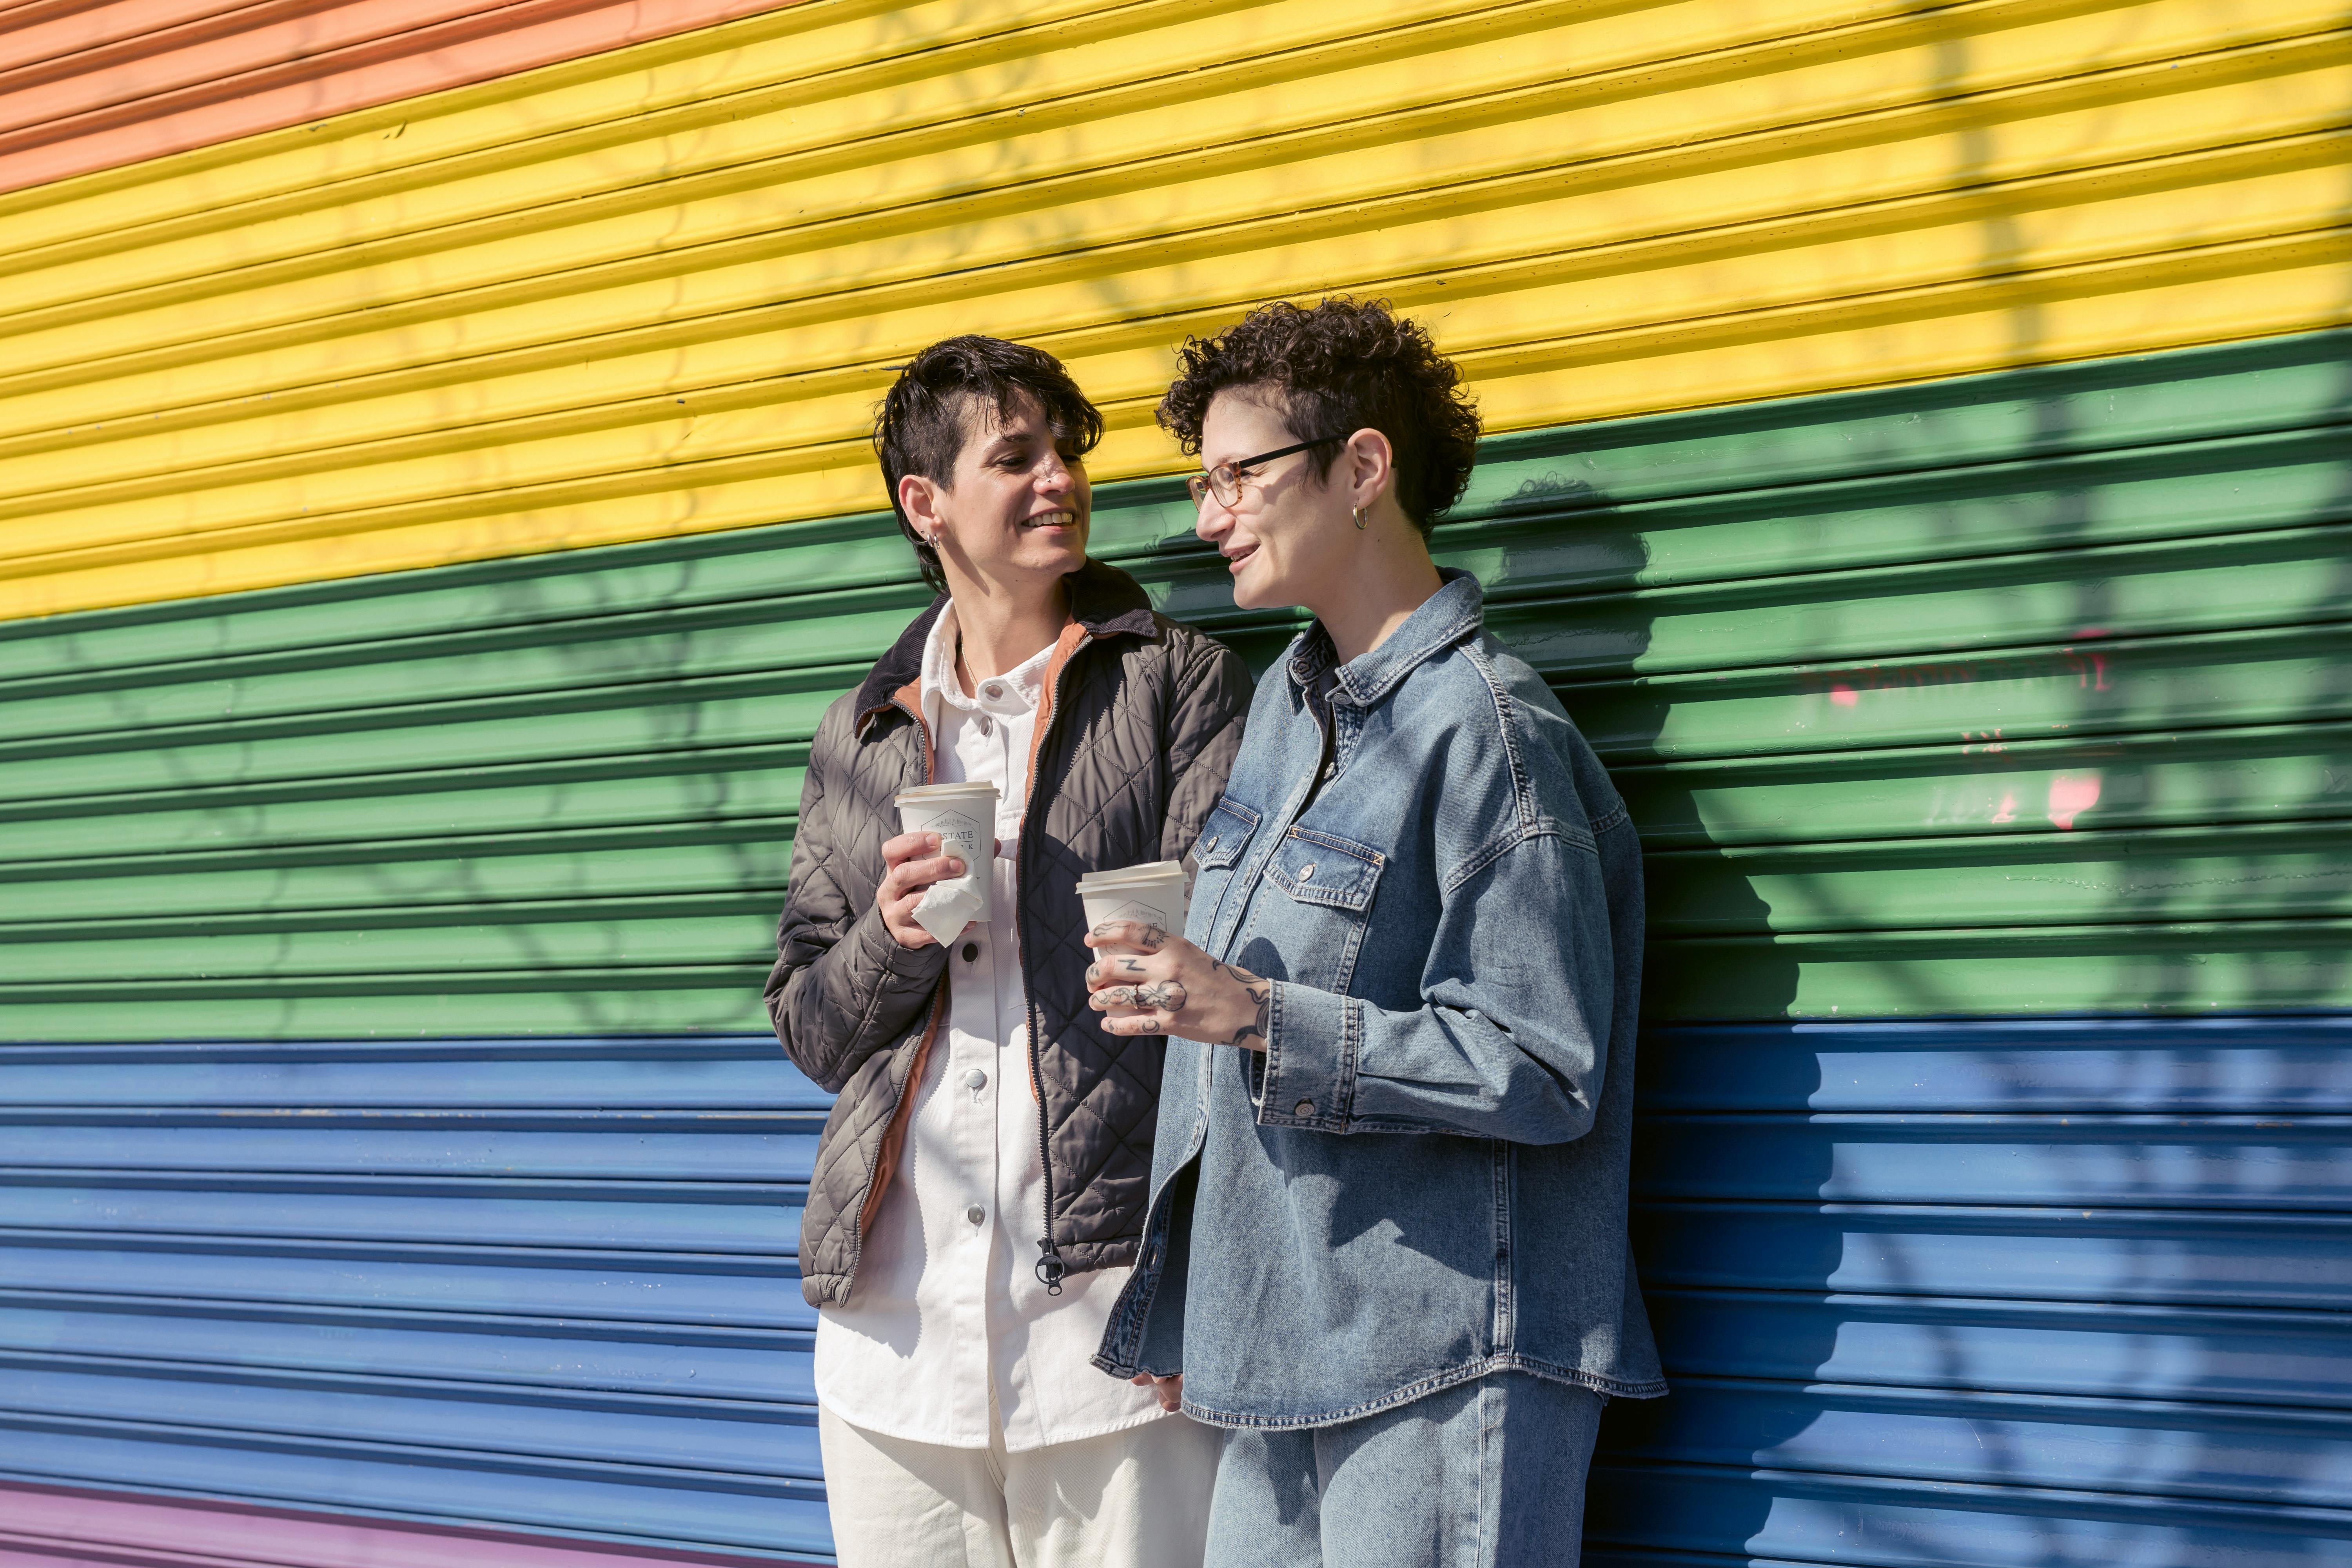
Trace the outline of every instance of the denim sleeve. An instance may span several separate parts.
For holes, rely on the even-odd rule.
[[[1570,1142],[1588,1131],[1601,1092],[1614,982],[1608,910],[1598,857],[1579,837],[1538,829],[1447,888],[1416,1011],[1388,1010],[1356,997],[1277,982],[1270,1004],[1259,1123],[1332,1131],[1451,1132],[1537,1144]]]

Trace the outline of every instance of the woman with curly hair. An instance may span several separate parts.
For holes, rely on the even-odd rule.
[[[1643,915],[1639,849],[1619,795],[1542,679],[1483,627],[1480,584],[1433,563],[1427,534],[1467,483],[1479,425],[1457,376],[1422,329],[1377,302],[1263,307],[1216,338],[1190,342],[1159,417],[1200,461],[1197,531],[1225,558],[1242,607],[1306,606],[1315,618],[1259,685],[1226,792],[1203,826],[1185,936],[1112,923],[1093,931],[1092,1003],[1112,1034],[1170,1034],[1141,1256],[1112,1313],[1097,1364],[1157,1388],[1164,1404],[1228,1430],[1210,1511],[1208,1562],[1216,1567],[1574,1564],[1579,1555],[1584,1479],[1604,1398],[1664,1392],[1626,1239],[1628,1149]]]

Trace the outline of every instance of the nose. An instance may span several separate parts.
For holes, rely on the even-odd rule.
[[[1077,481],[1070,465],[1057,453],[1049,449],[1038,467],[1035,486],[1041,493],[1049,497],[1057,497],[1068,494],[1076,488]]]
[[[1196,536],[1213,544],[1233,530],[1234,520],[1233,514],[1218,501],[1214,492],[1203,496],[1199,504],[1195,528]]]

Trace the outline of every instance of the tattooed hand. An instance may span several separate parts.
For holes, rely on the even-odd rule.
[[[1159,926],[1110,921],[1094,928],[1086,940],[1100,955],[1086,973],[1093,1009],[1107,1015],[1101,1024],[1106,1032],[1121,1035],[1174,1034],[1196,1040],[1265,1050],[1273,984],[1213,958],[1181,937],[1171,937]]]

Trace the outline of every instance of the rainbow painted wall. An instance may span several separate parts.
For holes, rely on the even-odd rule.
[[[877,4],[871,0],[22,0],[0,5],[0,1568],[641,1568],[828,1560],[793,1237],[824,1097],[780,1060],[758,1008],[813,722],[924,602],[862,441],[870,405],[912,349],[973,329],[1050,346],[1106,408],[1096,549],[1262,666],[1292,624],[1234,610],[1149,416],[1180,340],[1267,298],[1377,294],[1424,320],[1472,374],[1491,435],[1477,479],[1438,539],[1611,763],[1649,846],[1652,916],[1638,1231],[1675,1396],[1613,1417],[1593,1481],[1587,1558],[1603,1568],[2302,1568],[2352,1563],[2352,132],[2348,0],[1306,0]]]

